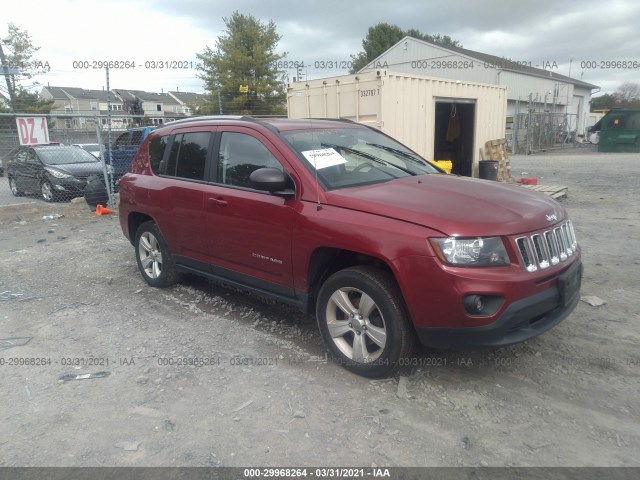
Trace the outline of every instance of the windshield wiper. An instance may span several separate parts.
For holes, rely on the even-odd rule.
[[[373,155],[359,150],[353,149],[349,147],[326,143],[321,143],[322,146],[328,147],[336,149],[341,149],[346,151],[363,157],[376,163],[387,167],[391,165],[392,166],[412,176],[417,174],[409,170],[394,163],[383,160]],[[395,177],[386,172],[390,176]]]
[[[403,158],[409,159],[415,163],[419,164],[421,166],[425,166],[425,162],[421,161],[413,154],[391,147],[373,143],[365,143],[367,145],[379,148],[392,153]]]

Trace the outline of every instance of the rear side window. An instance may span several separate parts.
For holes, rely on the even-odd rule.
[[[169,136],[163,136],[154,138],[149,142],[149,149],[150,163],[153,173],[156,174],[160,173],[160,163],[163,159],[168,142]]]
[[[204,180],[205,174],[205,168],[211,136],[211,132],[195,132],[175,135],[165,173],[166,175],[195,180]]]

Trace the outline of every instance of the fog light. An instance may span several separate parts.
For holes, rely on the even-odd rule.
[[[503,302],[503,297],[494,295],[485,295],[471,294],[465,296],[463,299],[463,307],[467,314],[473,316],[490,316],[497,312]]]
[[[484,301],[481,295],[470,295],[464,298],[464,306],[467,313],[474,315],[478,315],[482,314],[484,307]]]

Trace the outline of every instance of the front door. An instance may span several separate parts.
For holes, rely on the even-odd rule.
[[[212,175],[214,183],[210,185],[205,193],[205,217],[208,227],[212,260],[221,275],[237,276],[239,281],[286,296],[293,296],[291,250],[292,225],[294,216],[293,201],[265,192],[254,190],[249,183],[249,174],[258,168],[269,167],[284,170],[281,154],[266,138],[251,129],[240,127],[221,127],[217,165]]]

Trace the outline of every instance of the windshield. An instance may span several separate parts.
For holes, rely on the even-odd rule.
[[[60,165],[82,163],[89,163],[98,162],[97,158],[84,150],[76,147],[54,146],[56,147],[41,147],[36,149],[39,156],[43,161],[45,163],[49,165]]]
[[[305,160],[312,171],[317,171],[318,178],[330,189],[336,189],[387,181],[403,177],[439,172],[434,167],[408,148],[379,132],[368,128],[331,128],[288,131],[281,133],[290,144]]]

